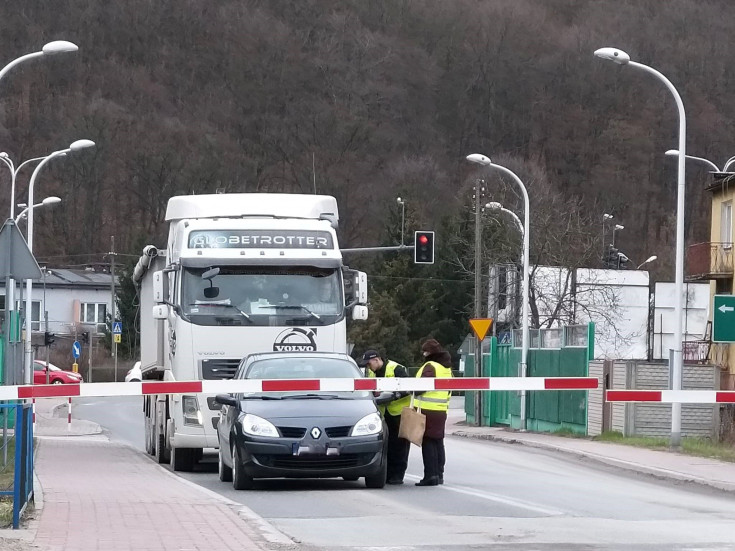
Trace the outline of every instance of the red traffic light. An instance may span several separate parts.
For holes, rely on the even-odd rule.
[[[427,236],[422,234],[418,238],[419,244],[424,245],[426,245],[427,244],[429,240]]]

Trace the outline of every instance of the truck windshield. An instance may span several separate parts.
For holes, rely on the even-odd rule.
[[[343,317],[344,307],[340,275],[337,270],[302,267],[274,267],[270,268],[239,266],[221,266],[214,268],[197,268],[187,267],[183,269],[181,297],[181,306],[184,316],[194,324],[203,325],[322,325],[334,323]]]

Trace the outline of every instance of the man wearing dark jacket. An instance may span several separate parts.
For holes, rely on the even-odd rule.
[[[410,443],[409,441],[398,437],[402,408],[410,405],[410,395],[399,393],[394,393],[394,399],[379,407],[388,428],[387,467],[387,483],[392,485],[403,484],[403,479],[407,468]],[[366,368],[368,377],[408,377],[408,370],[403,366],[391,360],[384,362],[378,350],[370,349],[365,352],[362,358],[362,363]]]

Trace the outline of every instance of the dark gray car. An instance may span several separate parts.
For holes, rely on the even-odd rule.
[[[219,476],[222,481],[232,481],[236,490],[253,489],[255,478],[295,477],[300,478],[343,477],[346,481],[364,477],[368,488],[381,488],[385,485],[387,432],[371,392],[277,392],[218,395],[215,400],[222,405],[217,429],[219,441]],[[309,352],[276,352],[251,355],[242,360],[234,379],[287,379],[362,378],[363,374],[352,359],[345,354]]]

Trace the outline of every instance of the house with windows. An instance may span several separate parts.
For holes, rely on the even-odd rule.
[[[97,271],[91,268],[85,269],[44,269],[42,271],[43,278],[33,283],[31,320],[31,326],[34,342],[43,342],[43,334],[46,330],[56,335],[56,339],[83,340],[104,334],[106,321],[111,303],[111,275],[106,272]],[[4,285],[0,289],[0,305],[4,312],[6,292]],[[16,299],[20,298],[17,290]]]
[[[711,224],[710,241],[689,246],[687,251],[686,274],[687,281],[710,281],[710,302],[708,327],[702,344],[708,348],[708,360],[721,368],[721,389],[735,389],[735,344],[712,341],[712,328],[714,295],[732,295],[734,288],[733,237],[733,203],[735,199],[735,173],[712,173],[712,178],[707,183],[706,190],[711,192]]]

